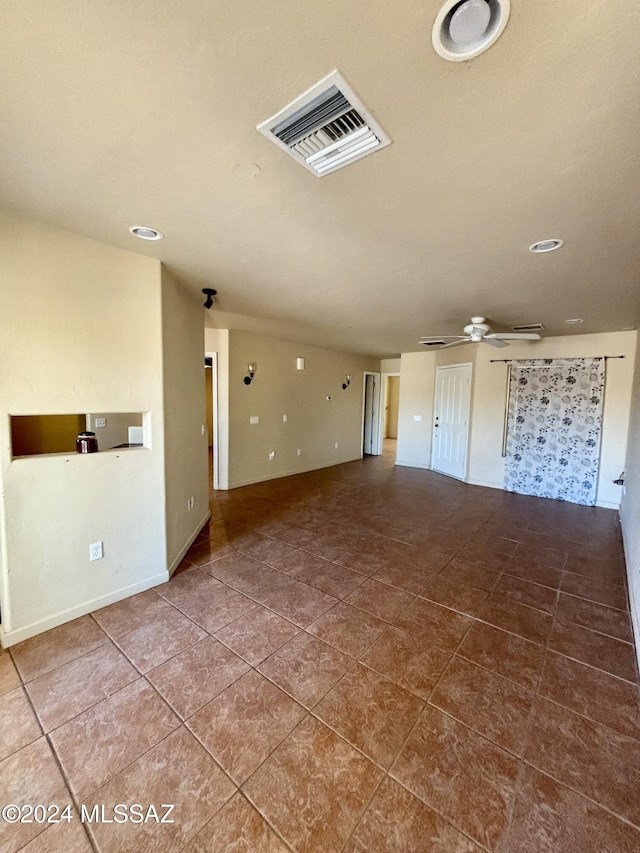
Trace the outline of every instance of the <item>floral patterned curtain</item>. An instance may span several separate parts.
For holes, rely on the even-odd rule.
[[[517,361],[512,362],[509,392],[505,477],[504,488],[508,491],[595,506],[598,474],[606,363],[604,358],[564,359]]]

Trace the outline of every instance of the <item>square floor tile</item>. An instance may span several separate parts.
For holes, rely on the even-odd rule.
[[[365,580],[365,576],[337,564],[322,560],[324,565],[308,570],[302,579],[306,583],[327,594],[339,599],[343,599],[359,587]]]
[[[331,646],[302,632],[256,667],[259,671],[307,708],[312,708],[353,664],[353,660]]]
[[[396,558],[378,571],[372,577],[377,581],[386,584],[410,594],[419,594],[436,575],[436,571],[431,571],[422,567],[408,564],[401,558]]]
[[[57,805],[61,812],[68,804],[72,804],[72,798],[64,782],[55,759],[45,738],[40,738],[0,762],[0,803],[17,805],[32,804]],[[46,824],[30,823],[10,823],[0,820],[0,849],[5,853],[12,853],[22,848],[33,839],[40,836],[46,829]],[[38,845],[36,851],[44,849]]]
[[[551,615],[555,612],[558,595],[556,589],[504,574],[493,591],[492,599],[497,599],[499,595]]]
[[[452,610],[424,600],[418,599],[405,610],[395,621],[396,626],[445,649],[453,651],[458,645],[471,625],[473,620],[467,616]]]
[[[125,657],[112,643],[108,643],[35,679],[27,684],[27,690],[40,720],[46,732],[56,728],[139,678],[139,674]]]
[[[441,577],[457,584],[466,584],[472,587],[490,592],[494,589],[501,576],[500,572],[488,568],[482,565],[471,562],[455,557],[448,565],[444,567],[440,574]]]
[[[51,824],[39,835],[21,849],[23,853],[92,853],[93,849],[82,824],[78,813],[74,809],[70,812],[71,818],[68,822],[66,818],[58,823]]]
[[[481,622],[475,622],[456,653],[461,656],[519,684],[531,690],[535,689],[540,679],[544,658],[544,647]]]
[[[202,829],[184,849],[182,853],[290,853],[290,849],[281,841],[262,817],[241,794],[236,794]]]
[[[480,853],[480,848],[399,784],[387,777],[382,783],[353,834],[344,853],[399,853],[403,851],[418,853],[431,851],[445,853]]]
[[[573,789],[585,795],[636,826],[640,825],[640,801],[638,794],[640,783],[640,742],[622,735],[553,703],[540,698],[536,702],[526,756],[527,762]]]
[[[29,681],[108,642],[108,637],[88,614],[30,639],[14,645],[11,652],[15,663],[23,679]]]
[[[370,578],[364,581],[356,590],[346,597],[346,602],[367,612],[381,619],[391,622],[415,600],[414,596],[396,588]]]
[[[84,802],[89,810],[95,803],[103,804],[108,814],[116,803],[154,804],[163,815],[162,804],[174,804],[174,809],[168,817],[174,820],[173,824],[150,821],[137,824],[129,823],[99,823],[92,828],[99,849],[108,853],[128,853],[133,850],[167,853],[178,850],[203,827],[235,792],[235,787],[191,733],[180,727],[138,759]]]
[[[140,671],[147,672],[174,656],[206,636],[206,632],[172,606],[168,611],[164,611],[153,621],[118,637],[117,642],[122,651]]]
[[[493,592],[477,614],[477,619],[522,637],[532,642],[544,645],[551,630],[552,617],[545,613],[517,603]]]
[[[395,758],[424,706],[422,700],[370,669],[358,664],[344,676],[325,696],[314,709],[314,713],[330,727],[382,767],[388,768]]]
[[[599,670],[552,652],[547,652],[543,676],[539,689],[541,695],[578,713],[628,736],[640,739],[640,707],[638,686]]]
[[[530,714],[534,698],[534,694],[511,681],[505,679],[484,668],[470,663],[456,655],[430,697],[429,702],[507,750],[521,756],[524,748]]]
[[[601,582],[565,571],[562,576],[561,587],[562,592],[600,603],[604,605],[622,610],[629,611],[629,600],[626,590],[622,587]]]
[[[633,642],[630,617],[628,613],[602,604],[562,593],[560,593],[556,616],[557,620],[571,623],[584,627],[629,643]]]
[[[549,639],[550,649],[635,683],[637,679],[637,664],[633,645],[579,626],[555,620]]]
[[[300,627],[305,628],[339,600],[303,583],[295,582],[286,589],[264,602],[269,608]]]
[[[305,709],[257,672],[251,671],[237,681],[199,711],[188,722],[189,728],[235,782],[240,786],[254,772],[278,745],[295,727],[306,714]]]
[[[249,670],[248,664],[213,637],[206,637],[150,672],[146,676],[177,713],[185,720]]]
[[[214,636],[253,666],[259,663],[290,640],[300,629],[295,625],[272,611],[260,606],[258,606],[227,625],[216,632]]]
[[[51,741],[74,792],[80,797],[90,794],[155,744],[164,738],[179,725],[179,721],[152,687],[144,679],[140,679],[76,717],[51,733]]]
[[[0,695],[16,688],[21,682],[14,664],[8,651],[0,649]]]
[[[379,783],[382,774],[374,765],[320,722],[309,717],[296,728],[245,784],[244,791],[249,799],[293,848],[301,853],[310,853],[321,850],[325,853],[336,853],[342,849]]]
[[[421,597],[433,602],[465,614],[469,616],[474,616],[480,608],[487,597],[488,592],[458,580],[451,580],[441,574],[434,577],[420,594]]]
[[[240,592],[258,602],[263,602],[292,584],[293,578],[245,555],[234,554],[223,558],[205,569],[215,577]]]
[[[107,634],[115,638],[134,629],[145,626],[170,610],[170,605],[152,590],[148,590],[96,611],[92,614],[94,618]]]
[[[504,576],[518,577],[524,580],[528,581],[554,589],[558,589],[561,584],[563,576],[562,569],[552,567],[540,562],[534,557],[521,557],[515,556],[507,564],[504,571]]]
[[[306,578],[308,574],[332,564],[328,560],[299,548],[290,551],[280,558],[272,562],[273,568],[285,573],[296,579],[306,582]]]
[[[41,730],[23,688],[21,686],[0,696],[0,718],[2,722],[0,729],[0,761],[24,747],[41,736]]]
[[[452,653],[446,652],[430,643],[397,628],[388,627],[385,631],[363,655],[360,659],[362,663],[383,675],[420,698],[427,699],[450,659]]]
[[[524,766],[510,830],[505,845],[505,850],[521,853],[558,853],[562,851],[608,851],[612,853],[630,853],[640,849],[640,832],[554,780],[530,767]]]
[[[434,708],[427,706],[392,768],[391,775],[428,805],[482,845],[496,851],[506,831],[517,777],[518,760],[466,727]]]
[[[307,631],[323,640],[353,658],[359,657],[374,641],[386,627],[383,621],[368,613],[351,606],[345,602],[340,602],[308,626]]]

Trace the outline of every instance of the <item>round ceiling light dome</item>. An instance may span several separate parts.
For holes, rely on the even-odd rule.
[[[554,251],[564,246],[564,240],[557,238],[549,239],[538,241],[529,246],[529,251],[533,253],[545,253]]]
[[[435,20],[432,32],[432,40],[434,48],[441,57],[450,61],[462,61],[470,59],[485,51],[496,41],[503,31],[509,18],[510,8],[510,0],[446,0]]]
[[[161,232],[156,229],[146,226],[133,226],[129,228],[130,233],[141,239],[153,241],[162,240],[164,236]]]

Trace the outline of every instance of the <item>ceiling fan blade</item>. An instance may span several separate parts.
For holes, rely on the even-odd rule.
[[[481,341],[495,347],[499,347],[500,348],[509,346],[508,342],[501,340],[499,340],[494,337],[484,336]]]
[[[499,340],[540,340],[542,336],[537,333],[492,333],[484,337],[486,338],[491,338]]]
[[[472,341],[472,337],[465,337],[460,340],[456,340],[445,344],[438,348],[441,350],[445,348],[453,347],[458,345],[465,344]]]

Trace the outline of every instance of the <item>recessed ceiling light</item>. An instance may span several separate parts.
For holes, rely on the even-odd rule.
[[[576,325],[581,324],[585,321],[584,320],[580,318],[571,318],[573,319],[569,319],[565,320],[565,324],[572,325]]]
[[[462,61],[470,59],[487,50],[503,32],[509,17],[510,9],[510,0],[446,0],[435,20],[432,32],[432,42],[435,50],[441,57],[450,61]]]
[[[129,228],[130,233],[141,239],[153,241],[162,240],[164,236],[161,232],[153,228],[145,226],[133,226]]]
[[[538,241],[529,246],[529,251],[533,253],[547,253],[559,249],[564,245],[564,241],[562,239],[554,238]]]

